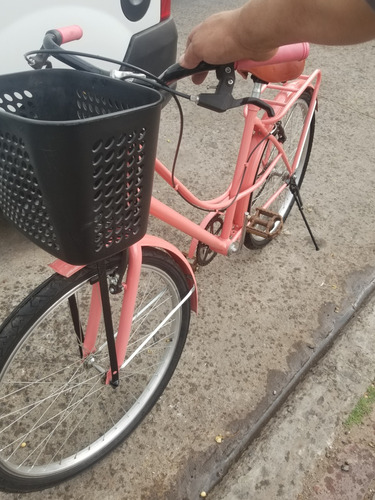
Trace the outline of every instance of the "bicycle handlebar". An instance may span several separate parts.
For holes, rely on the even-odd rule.
[[[301,42],[303,43],[292,44],[279,47],[275,55],[270,59],[265,61],[242,60],[229,64],[236,70],[240,72],[251,72],[252,69],[271,65],[294,61],[303,61],[308,57],[309,51],[309,43]],[[83,33],[82,29],[78,24],[57,29],[47,31],[44,38],[42,49],[47,49],[56,50],[63,44],[71,41],[78,40],[82,37]],[[168,85],[179,80],[191,76],[195,74],[219,69],[222,65],[214,65],[206,63],[202,61],[197,67],[190,69],[182,67],[177,63],[167,68],[163,74],[158,78]],[[97,67],[75,56],[62,52],[53,54],[55,58],[75,69],[86,71],[97,74],[109,76],[110,72]],[[48,58],[48,54],[37,54],[33,60],[33,68],[39,69],[45,66]]]
[[[255,68],[296,61],[302,61],[307,58],[309,51],[309,43],[299,43],[280,47],[274,56],[266,61],[241,60],[234,63],[222,65],[214,65],[203,62],[193,69],[184,68],[177,63],[171,66],[158,78],[154,78],[154,85],[162,83],[166,86],[170,86],[178,80],[199,73],[215,70],[219,83],[214,93],[204,94],[199,94],[195,102],[200,106],[219,112],[223,112],[229,109],[251,103],[255,104],[266,111],[270,117],[274,114],[273,108],[256,97],[248,97],[240,99],[234,99],[232,95],[233,83],[235,79],[235,71],[244,72],[251,72]],[[75,69],[101,75],[120,78],[130,76],[124,72],[116,72],[104,70],[87,62],[73,53],[60,49],[60,45],[81,38],[83,34],[82,30],[78,25],[48,31],[45,35],[41,51],[36,53],[36,57],[28,59],[30,65],[37,69],[45,67],[52,67],[47,58],[52,55],[57,59]],[[145,79],[150,78],[149,83],[152,84],[153,75],[141,75]],[[182,96],[191,99],[192,96],[180,94]]]
[[[203,61],[199,63],[199,65],[194,68],[189,69],[181,66],[179,63],[175,63],[165,70],[165,71],[160,77],[161,80],[167,84],[170,84],[178,80],[191,76],[195,74],[209,71],[218,69],[221,66],[217,65],[208,64]]]
[[[294,61],[303,61],[309,56],[309,44],[304,42],[300,43],[288,45],[279,47],[277,53],[270,59],[266,61],[241,60],[234,63],[234,69],[238,71],[251,71],[251,69],[258,67],[284,63]],[[218,69],[221,65],[214,65],[201,62],[197,67],[190,69],[184,68],[177,63],[168,68],[160,78],[166,83],[170,83],[195,74]]]
[[[44,38],[43,45],[45,49],[55,49],[60,47],[60,45],[66,42],[79,39],[82,35],[76,28],[81,28],[74,26],[70,27],[49,31]],[[97,67],[85,61],[78,57],[62,53],[53,54],[55,58],[75,69],[89,72],[106,76],[109,76],[110,72]]]
[[[60,28],[56,30],[52,30],[52,32],[58,32],[61,36],[61,41],[59,45],[73,41],[81,39],[83,35],[83,31],[81,27],[77,25],[73,25],[66,27]]]
[[[82,37],[83,33],[82,29],[76,25],[69,26],[57,29],[53,29],[46,32],[41,49],[55,51],[63,44],[71,41],[78,40]],[[53,52],[53,56],[58,60],[66,64],[75,69],[89,72],[106,76],[110,76],[110,72],[93,65],[76,56],[69,54],[65,54],[63,51]],[[30,65],[35,69],[41,69],[47,65],[47,61],[50,54],[41,52],[36,54],[33,58],[28,59]]]

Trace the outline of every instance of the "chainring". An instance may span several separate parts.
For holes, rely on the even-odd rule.
[[[216,257],[217,253],[210,249],[210,247],[202,242],[199,242],[197,246],[196,256],[196,260],[197,264],[201,266],[205,266],[209,264]],[[209,232],[214,235],[219,235],[223,227],[223,220],[220,214],[216,214],[208,223],[205,228]]]

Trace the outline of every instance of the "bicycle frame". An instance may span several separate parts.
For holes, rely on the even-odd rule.
[[[294,82],[281,85],[263,85],[262,92],[267,88],[279,91],[276,100],[264,100],[275,108],[276,113],[274,117],[258,117],[259,108],[254,105],[246,105],[244,111],[245,123],[237,161],[232,181],[227,191],[217,198],[209,201],[203,201],[196,198],[182,183],[172,176],[171,172],[157,159],[155,167],[155,172],[174,189],[180,192],[187,201],[214,213],[225,211],[223,229],[219,237],[204,229],[208,219],[206,217],[200,226],[152,196],[150,214],[190,236],[196,241],[200,241],[207,245],[214,251],[224,255],[228,255],[234,252],[236,248],[233,244],[241,240],[244,228],[244,215],[247,211],[250,195],[256,189],[265,181],[281,158],[290,175],[295,171],[303,149],[307,133],[316,105],[316,101],[321,79],[320,71],[316,70],[311,76],[302,76]],[[310,107],[295,156],[292,160],[287,157],[281,144],[274,135],[270,134],[276,124],[288,111],[307,88],[314,86]],[[257,182],[253,183],[262,151],[261,144],[266,138],[270,140],[279,153]],[[287,186],[286,182],[278,191],[273,194],[262,208],[267,208],[281,193]],[[191,246],[188,257],[193,258],[193,250]]]
[[[275,109],[275,117],[262,116],[258,118],[259,108],[253,104],[244,107],[244,129],[232,181],[228,189],[220,196],[215,199],[204,201],[197,198],[157,159],[155,165],[155,172],[176,191],[180,192],[187,201],[210,212],[199,225],[152,196],[150,211],[151,215],[192,237],[188,258],[193,258],[199,241],[205,244],[212,250],[223,255],[230,255],[240,250],[247,223],[246,215],[251,193],[262,185],[275,167],[278,161],[282,160],[289,175],[293,174],[299,161],[305,142],[309,126],[316,106],[321,77],[320,71],[316,70],[309,76],[300,76],[297,80],[280,85],[271,84],[262,86],[262,94],[267,88],[278,91],[274,100],[263,99]],[[122,313],[119,323],[116,344],[118,366],[123,367],[134,314],[134,308],[141,270],[142,258],[142,247],[151,246],[163,248],[178,262],[191,283],[190,292],[182,301],[188,300],[192,296],[192,308],[196,311],[197,301],[196,283],[193,270],[181,252],[168,242],[147,234],[142,240],[129,248],[129,261],[124,290]],[[288,158],[281,143],[272,133],[277,123],[288,111],[307,88],[313,89],[310,105],[294,159]],[[84,355],[88,355],[94,348],[101,315],[101,300],[99,291],[94,288],[90,311],[90,322],[85,333],[83,349]],[[254,182],[259,162],[264,148],[261,147],[265,140],[269,140],[277,151],[277,155],[258,180]],[[55,271],[66,276],[78,271],[83,266],[70,266],[59,260],[50,265]],[[223,227],[220,235],[213,234],[206,228],[207,224],[219,212],[223,217]],[[267,201],[262,208],[267,208],[287,187],[286,182]],[[112,379],[108,371],[107,384]]]

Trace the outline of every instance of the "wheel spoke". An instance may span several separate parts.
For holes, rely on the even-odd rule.
[[[248,210],[251,215],[255,214],[257,208],[267,208],[268,212],[279,214],[285,221],[294,203],[294,197],[286,186],[286,182],[290,175],[281,157],[260,187],[254,191],[251,197]],[[284,139],[283,148],[290,165],[293,165],[308,112],[311,98],[309,94],[305,92],[296,102],[281,121],[283,129],[280,137]],[[293,174],[298,185],[302,184],[309,157],[313,137],[314,121],[312,121],[308,130],[301,154],[297,161],[296,168]],[[265,146],[258,168],[255,181],[261,177],[267,169],[277,158],[278,150],[269,140]],[[245,238],[245,245],[251,248],[261,248],[271,240],[259,234],[248,233]],[[281,191],[277,198],[270,203],[271,198],[277,191]],[[274,225],[272,232],[276,233],[279,228],[279,223]],[[263,228],[259,224],[253,228],[262,232]],[[276,128],[276,135],[281,130]]]
[[[123,364],[120,368],[123,368],[128,365],[131,361],[143,348],[159,331],[169,320],[176,312],[182,305],[184,303],[189,299],[194,292],[195,288],[193,286],[188,293],[181,301],[164,319],[153,332],[150,333],[147,337],[142,343]]]
[[[96,282],[96,270],[85,269],[67,279],[56,275],[29,298],[15,314],[22,315],[19,328],[15,333],[10,327],[0,331],[0,337],[11,345],[9,358],[0,361],[0,443],[0,481],[9,481],[8,489],[22,490],[23,481],[30,487],[34,479],[47,487],[58,473],[61,479],[85,468],[123,439],[136,427],[159,398],[173,372],[183,347],[189,325],[190,297],[193,292],[188,290],[185,277],[172,259],[159,250],[147,250],[142,266],[140,283],[128,348],[128,356],[121,370],[119,387],[115,389],[105,383],[109,362],[105,331],[102,319],[99,324],[96,345],[88,356],[81,360],[69,310],[69,299],[73,294],[78,317],[84,332],[89,318],[92,283]],[[123,294],[111,295],[111,307],[114,322],[118,322],[123,304]],[[30,321],[31,313],[35,319]]]

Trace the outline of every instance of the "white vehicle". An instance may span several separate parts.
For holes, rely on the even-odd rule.
[[[134,64],[157,75],[161,74],[164,69],[175,62],[177,47],[177,33],[174,21],[171,17],[171,0],[12,0],[1,13],[0,22],[0,74],[11,73],[30,69],[23,57],[24,52],[39,48],[45,32],[51,29],[72,25],[79,25],[83,29],[84,37],[64,48],[102,55]]]

